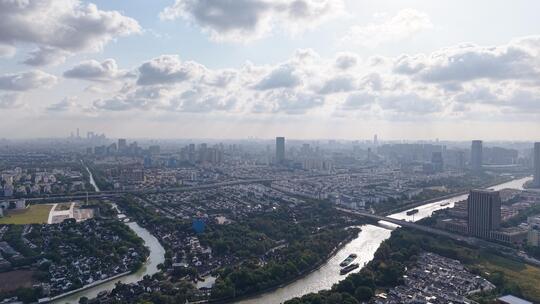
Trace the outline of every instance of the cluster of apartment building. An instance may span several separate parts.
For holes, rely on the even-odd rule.
[[[283,180],[273,182],[272,187],[284,192],[309,198],[329,200],[335,204],[339,204],[352,209],[360,209],[380,203],[393,200],[403,202],[414,199],[424,191],[425,186],[431,184],[439,179],[459,176],[459,173],[453,173],[449,172],[432,175],[427,175],[423,173],[403,175],[398,169],[383,168],[379,169],[370,168],[357,173],[346,173],[331,175]]]
[[[143,196],[144,200],[154,206],[164,211],[164,213],[178,218],[188,219],[201,218],[215,218],[223,215],[228,218],[237,219],[245,218],[254,212],[262,211],[284,203],[289,204],[298,204],[301,200],[261,184],[246,184],[220,187],[198,191],[148,194]]]
[[[487,292],[495,288],[493,284],[481,277],[471,273],[457,260],[451,259],[432,253],[427,252],[419,255],[415,266],[407,270],[403,278],[405,283],[393,288],[385,294],[379,294],[373,302],[377,304],[400,304],[404,303],[425,304],[445,304],[449,303],[462,304],[474,303],[466,298],[470,295],[481,292]]]
[[[86,188],[81,172],[67,168],[43,169],[38,168],[28,169],[24,169],[17,167],[9,170],[4,170],[0,172],[0,191],[4,197],[11,197],[16,195],[21,196],[32,194],[36,195],[40,194],[61,193],[78,191],[82,191]]]

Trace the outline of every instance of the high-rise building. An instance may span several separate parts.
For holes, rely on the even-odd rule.
[[[498,229],[501,221],[501,199],[498,191],[488,190],[471,190],[467,202],[468,224],[468,231],[470,235],[485,238],[490,238],[490,232]]]
[[[533,187],[538,188],[540,188],[540,142],[536,142],[534,145],[534,150],[533,154],[534,162],[534,172]]]
[[[373,139],[373,143],[376,147],[378,144],[378,138],[377,134],[375,134]]]
[[[432,152],[432,158],[431,162],[433,167],[433,171],[436,172],[442,172],[444,169],[444,163],[443,159],[442,152]]]
[[[458,151],[457,159],[457,163],[456,165],[458,169],[463,170],[465,169],[465,152],[461,151]]]
[[[283,164],[285,160],[285,138],[283,137],[276,137],[276,163],[279,164]]]
[[[477,173],[482,171],[482,163],[483,159],[482,152],[482,141],[480,140],[474,140],[472,141],[471,150],[471,167],[472,171]]]
[[[118,147],[117,147],[119,152],[126,152],[127,148],[127,143],[126,139],[124,139],[120,138],[119,140],[118,138]]]

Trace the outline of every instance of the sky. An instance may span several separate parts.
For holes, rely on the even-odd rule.
[[[148,138],[271,138],[277,136],[301,139],[333,138],[366,139],[376,134],[382,139],[515,140],[540,140],[540,5],[539,1],[385,0],[105,0],[90,1],[68,0],[0,0],[0,138],[66,137],[76,129],[104,133],[111,137]]]

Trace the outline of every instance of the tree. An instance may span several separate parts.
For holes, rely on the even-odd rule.
[[[353,281],[349,278],[346,279],[338,283],[337,286],[336,290],[339,292],[346,292],[352,294],[354,294],[355,288]]]
[[[359,286],[355,291],[355,298],[359,300],[360,301],[365,301],[371,299],[372,296],[373,298],[373,294],[374,294],[372,289],[366,286]]]

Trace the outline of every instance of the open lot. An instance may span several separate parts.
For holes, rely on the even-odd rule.
[[[540,300],[540,268],[528,265],[518,262],[499,256],[492,254],[485,254],[479,258],[479,262],[477,265],[486,272],[489,273],[499,272],[503,273],[507,281],[515,283],[521,290],[524,296],[530,299]]]
[[[17,270],[8,272],[0,273],[0,292],[11,291],[21,287],[26,287],[30,288],[34,283],[33,275],[33,271],[25,270]]]
[[[27,208],[23,210],[19,210],[7,211],[4,217],[0,218],[0,224],[36,224],[47,223],[48,219],[49,213],[53,205],[32,205]]]

